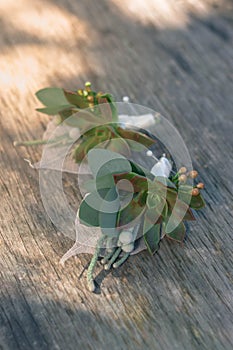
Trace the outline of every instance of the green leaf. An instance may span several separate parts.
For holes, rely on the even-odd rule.
[[[100,103],[100,109],[101,107],[101,103],[108,103],[110,107],[111,111],[111,113],[108,112],[107,115],[108,118],[107,119],[108,121],[117,122],[118,120],[118,114],[116,105],[114,99],[112,95],[108,93],[101,95],[100,98],[97,99],[98,103]],[[103,112],[105,112],[104,110]]]
[[[59,88],[56,88],[50,87],[49,88],[45,88],[40,90],[36,92],[36,96],[45,106],[50,107],[66,105],[69,104],[66,102],[68,102],[64,94],[64,93],[63,89]]]
[[[53,106],[42,108],[37,108],[36,110],[39,112],[49,115],[55,115],[66,110],[67,111],[69,111],[70,110],[72,106],[70,105],[61,105],[57,106]]]
[[[161,216],[163,213],[165,209],[166,204],[166,200],[163,198],[158,196],[158,200],[157,201],[156,206],[152,207],[147,209],[145,215],[148,221],[149,221],[153,224],[161,220]],[[148,207],[148,204],[147,205]]]
[[[90,226],[98,227],[99,225],[99,211],[88,204],[91,203],[92,202],[96,207],[96,196],[92,193],[88,195],[82,201],[80,205],[79,212],[80,223]]]
[[[81,110],[83,109],[77,110],[73,109],[72,114],[66,121],[66,124],[71,126],[74,127],[78,127],[83,135],[85,132],[86,134],[90,133],[93,135],[96,129],[96,126],[100,124],[101,123],[100,119],[97,118],[96,115],[87,110]]]
[[[205,203],[203,198],[201,194],[197,195],[198,196],[193,196],[191,195],[192,187],[187,190],[188,191],[183,191],[183,190],[178,192],[178,198],[182,201],[189,205],[192,209],[198,210],[203,208],[204,206],[205,208]]]
[[[156,140],[153,139],[149,137],[138,131],[127,130],[117,126],[116,129],[117,133],[123,138],[127,141],[128,140],[132,140],[139,143],[140,144],[144,145],[145,147],[149,147],[156,143]]]
[[[161,178],[157,177],[151,182],[150,183],[149,188],[149,192],[153,194],[154,193],[158,194],[159,196],[164,198],[168,200],[169,201],[173,201],[176,199],[177,195],[176,189],[175,189],[168,187],[167,188],[166,182],[160,181],[160,179]]]
[[[108,189],[103,201],[102,202],[100,201],[99,222],[101,228],[103,233],[109,236],[115,235],[119,208],[120,208],[120,201],[117,193],[115,188],[110,188],[112,189]]]
[[[158,194],[154,193],[149,193],[147,197],[147,201],[146,203],[148,208],[151,209],[157,207],[161,202],[161,200]]]
[[[80,96],[80,95],[76,93],[71,91],[63,90],[64,94],[66,98],[69,103],[78,107],[79,108],[84,109],[89,107],[89,103],[88,102],[84,96]]]
[[[128,160],[123,156],[115,152],[112,152],[108,150],[102,149],[93,149],[89,151],[88,156],[88,163],[94,176],[103,176],[109,174],[115,174],[119,173],[130,172],[131,170],[131,166]]]
[[[74,158],[76,163],[77,163],[81,162],[88,152],[88,151],[92,149],[96,146],[98,145],[98,140],[94,139],[82,139],[82,140],[75,148],[73,154],[73,158]]]
[[[147,178],[144,177],[136,174],[132,172],[123,172],[125,173],[114,174],[114,179],[115,183],[116,183],[121,180],[128,180],[132,185],[134,189],[134,192],[148,191],[148,182]]]
[[[127,143],[130,149],[136,152],[142,152],[146,150],[145,146],[139,143],[132,140],[127,140]]]
[[[177,193],[176,191],[169,188],[168,187],[167,192],[166,198],[168,203],[171,208],[173,208],[176,202],[177,198]]]
[[[191,209],[189,208],[185,214],[184,219],[183,217],[183,221],[194,221],[196,220],[194,215]]]
[[[152,255],[157,252],[159,248],[160,236],[161,225],[159,224],[151,225],[145,218],[143,228],[143,237],[148,250]]]
[[[89,192],[98,191],[102,189],[105,189],[115,187],[114,179],[112,175],[113,174],[108,174],[104,176],[100,176],[94,179],[91,179],[87,181],[83,184],[84,188]]]
[[[203,209],[201,208],[205,207],[205,203],[203,198],[201,194],[197,195],[199,196],[192,196],[190,204],[190,207],[196,210]]]
[[[118,218],[117,222],[119,227],[124,226],[129,224],[136,219],[138,219],[144,212],[146,207],[145,206],[146,199],[144,199],[145,192],[141,192],[140,194],[134,195],[134,196],[130,203],[124,208],[119,211]]]
[[[87,195],[82,201],[79,210],[79,217],[81,222],[89,226],[100,226],[100,212],[108,212],[110,205],[112,205],[111,210],[112,211],[116,210],[117,213],[119,208],[119,203],[117,194],[114,188],[111,189],[107,188],[98,191],[99,192],[95,191]],[[114,202],[112,201],[117,200]],[[115,207],[112,206],[115,205]]]
[[[59,124],[66,120],[67,119],[74,113],[73,108],[74,107],[70,107],[70,108],[60,111],[58,113],[60,117],[60,120],[58,124]]]
[[[131,156],[130,155],[130,150],[128,144],[124,139],[120,138],[112,138],[111,140],[109,136],[106,141],[106,145],[105,148],[109,150],[114,152],[118,152],[118,153],[127,157]]]
[[[176,192],[176,187],[174,183],[168,178],[160,176],[156,176],[154,181],[157,182],[159,182],[166,186],[175,190]]]
[[[168,233],[167,234],[166,227],[165,228],[165,232],[167,237],[171,239],[179,242],[183,242],[185,235],[186,230],[185,227],[184,223],[181,222],[174,230]]]
[[[182,221],[184,216],[188,210],[189,208],[189,206],[185,203],[181,201],[177,198],[174,206],[169,208],[172,216],[175,216],[178,221]]]
[[[168,205],[166,200],[164,206],[161,216],[162,215],[163,220],[165,220],[167,218],[168,212]]]
[[[134,173],[145,177],[151,180],[155,179],[154,178],[153,174],[151,174],[149,170],[138,164],[129,160],[130,163],[132,168],[132,172],[134,172]]]

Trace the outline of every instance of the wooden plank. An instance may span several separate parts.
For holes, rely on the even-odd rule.
[[[0,119],[0,153],[1,157],[0,180],[1,205],[0,210],[0,272],[1,276],[0,349],[17,349],[114,349],[233,349],[232,308],[232,171],[232,126],[233,89],[232,69],[233,55],[232,2],[224,0],[170,2],[166,0],[123,1],[119,0],[83,1],[15,1],[0,1],[1,16],[0,59],[1,102]],[[80,87],[88,79],[98,89],[109,90],[120,100],[123,95],[130,95],[131,101],[151,107],[164,115],[178,128],[188,147],[196,169],[201,173],[201,179],[206,185],[205,196],[207,208],[198,214],[198,221],[191,225],[191,231],[184,248],[170,242],[162,242],[160,252],[153,259],[145,252],[133,257],[118,271],[103,272],[99,266],[97,281],[102,286],[94,296],[86,290],[86,279],[78,276],[91,258],[84,254],[68,261],[64,268],[59,263],[59,259],[74,242],[58,234],[44,211],[40,197],[37,172],[27,166],[22,158],[39,159],[41,149],[13,149],[12,144],[14,139],[40,138],[49,119],[33,110],[39,105],[33,95],[36,90],[45,86],[64,86],[70,89]]]

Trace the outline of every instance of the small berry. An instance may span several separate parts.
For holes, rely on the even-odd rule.
[[[90,87],[91,86],[91,82],[86,82],[85,85],[85,87]]]
[[[90,95],[87,97],[87,99],[89,102],[93,102],[94,101],[94,97]]]
[[[204,183],[198,183],[196,187],[199,189],[203,189],[204,187]]]
[[[193,179],[197,177],[198,176],[198,172],[195,170],[193,170],[189,172],[189,177]]]
[[[193,195],[191,196],[198,196],[199,194],[200,193],[198,188],[195,188],[193,189],[191,194]]]
[[[187,171],[186,167],[181,167],[178,172],[179,174],[183,174],[187,172]]]
[[[133,239],[133,235],[132,232],[128,231],[122,231],[119,236],[119,241],[123,244],[127,244],[131,243]]]
[[[187,176],[184,174],[183,174],[179,176],[179,182],[185,183],[187,180]]]

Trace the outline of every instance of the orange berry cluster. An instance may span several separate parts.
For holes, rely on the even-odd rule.
[[[198,176],[198,172],[195,170],[193,170],[189,172],[187,170],[185,167],[181,167],[178,172],[179,177],[178,178],[179,182],[183,184],[187,182],[188,177],[192,179],[194,179]],[[204,184],[201,182],[200,182],[193,188],[192,192],[192,196],[196,196],[199,195],[200,191],[200,190],[204,188]]]

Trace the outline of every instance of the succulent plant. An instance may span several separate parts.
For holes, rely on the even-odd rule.
[[[204,201],[200,192],[196,186],[187,185],[179,181],[180,172],[170,178],[155,176],[152,173],[133,162],[128,160],[124,156],[105,150],[96,149],[88,152],[88,159],[89,165],[94,175],[94,179],[86,183],[87,196],[82,200],[79,211],[79,218],[81,223],[88,226],[100,227],[102,232],[101,241],[97,243],[96,252],[88,270],[88,284],[91,290],[93,289],[93,271],[100,249],[100,245],[105,241],[114,239],[115,244],[110,251],[106,250],[106,256],[102,259],[106,269],[120,266],[129,256],[134,249],[134,245],[136,238],[134,232],[138,226],[139,221],[142,228],[141,233],[149,253],[153,255],[159,248],[159,244],[163,236],[176,241],[180,242],[184,241],[186,229],[183,221],[191,221],[195,220],[192,209],[197,210],[204,207]],[[115,205],[116,200],[119,196],[121,190],[126,197],[127,192],[131,192],[132,197],[127,206],[121,208],[119,199],[119,207]],[[121,183],[121,180],[126,180],[129,184],[118,189],[117,185]],[[113,210],[109,213],[109,207],[113,202]],[[121,258],[117,261],[121,253]]]

